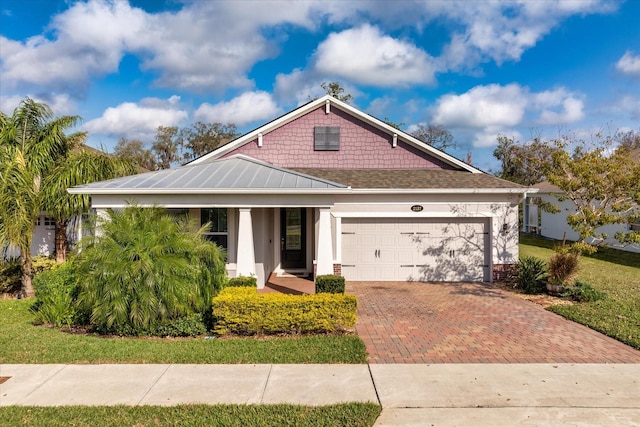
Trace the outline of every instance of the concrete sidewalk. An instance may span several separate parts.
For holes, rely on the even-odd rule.
[[[492,426],[533,425],[604,425],[631,426],[640,425],[640,365],[636,364],[420,364],[330,365],[7,365],[0,365],[0,377],[11,377],[0,385],[0,406],[15,405],[57,406],[64,405],[173,405],[187,403],[204,403],[267,404],[284,403],[319,405],[343,402],[379,402],[384,409],[375,426],[437,425]]]

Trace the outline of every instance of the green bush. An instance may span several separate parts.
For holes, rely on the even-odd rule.
[[[0,293],[16,294],[21,291],[22,284],[21,280],[22,276],[22,266],[19,258],[13,258],[0,261]]]
[[[546,289],[546,283],[548,278],[547,271],[547,265],[545,261],[539,258],[531,256],[524,256],[519,259],[517,266],[516,281],[516,287],[523,290],[525,293],[534,294],[544,293]]]
[[[77,308],[76,300],[79,290],[75,280],[75,273],[70,263],[65,263],[53,269],[42,272],[33,278],[33,285],[37,299],[34,307],[35,311],[35,322],[57,326],[69,326],[75,323],[81,323],[81,314]]]
[[[175,218],[159,208],[145,208],[130,206],[122,210],[108,211],[109,219],[101,224],[101,233],[99,238],[82,242],[82,251],[78,253],[74,261],[80,287],[79,302],[84,309],[90,312],[90,324],[100,333],[131,335],[145,334],[157,327],[191,315],[210,312],[212,299],[226,281],[224,250],[206,240],[205,235],[208,225],[199,229],[195,223]]]
[[[230,278],[226,286],[229,287],[250,287],[257,288],[257,278],[253,276],[238,276],[240,277]]]
[[[189,337],[198,336],[206,334],[207,330],[201,315],[198,314],[176,319],[164,324],[159,325],[149,332],[149,335],[165,337]]]
[[[32,258],[32,274],[35,276],[42,272],[51,270],[57,266],[56,260],[50,257],[43,255],[37,255]]]
[[[316,293],[328,293],[343,294],[345,290],[345,281],[344,277],[336,275],[321,275],[316,277],[315,282],[315,289]]]
[[[257,334],[275,334],[284,333],[293,334],[341,332],[353,327],[356,322],[357,299],[352,295],[323,294],[309,295],[258,294],[254,288],[247,287],[225,288],[218,296],[213,299],[213,314],[216,320],[214,332],[221,335],[229,333],[250,335]]]
[[[606,293],[598,290],[592,287],[589,283],[577,281],[574,287],[568,288],[563,295],[563,296],[571,299],[578,302],[592,302],[600,300],[606,298]]]

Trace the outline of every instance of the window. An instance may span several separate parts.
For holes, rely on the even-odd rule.
[[[51,217],[45,217],[44,221],[44,225],[47,226],[55,226],[55,219]]]
[[[175,219],[186,218],[187,218],[189,214],[189,210],[184,208],[168,208],[164,210],[167,212],[166,213],[175,218]]]
[[[228,246],[228,235],[227,212],[227,208],[203,208],[201,211],[201,225],[208,223],[210,223],[210,228],[205,234],[206,238],[226,250]]]
[[[339,151],[340,145],[340,127],[336,126],[315,126],[314,129],[314,150],[319,151]]]

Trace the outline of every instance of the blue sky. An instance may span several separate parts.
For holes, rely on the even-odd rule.
[[[492,153],[499,133],[524,142],[536,136],[550,139],[565,133],[586,138],[597,131],[640,130],[640,2],[611,0],[490,2],[478,1],[211,1],[99,0],[77,1],[51,0],[3,0],[0,4],[0,109],[9,114],[26,95],[49,104],[60,114],[80,115],[83,119],[82,129],[89,133],[88,144],[110,150],[120,137],[139,138],[151,145],[157,126],[187,126],[196,121],[236,123],[240,131],[248,131],[323,93],[320,83],[338,80],[354,98],[353,105],[379,118],[403,124],[409,132],[420,123],[442,125],[453,133],[460,148],[451,154],[463,159],[470,149],[475,165],[486,170],[498,168]]]

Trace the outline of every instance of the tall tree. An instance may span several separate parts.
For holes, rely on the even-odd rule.
[[[426,125],[422,124],[418,124],[416,130],[411,133],[411,135],[420,140],[433,147],[446,152],[449,149],[454,149],[458,147],[450,131],[443,127],[444,126],[430,124]]]
[[[206,123],[199,121],[186,128],[184,128],[180,131],[185,151],[184,155],[184,159],[188,161],[202,156],[237,137],[239,135],[235,124],[229,123],[225,124],[219,123]]]
[[[54,117],[52,110],[46,105],[26,97],[10,116],[0,112],[0,215],[2,222],[0,229],[0,242],[19,248],[23,272],[22,279],[22,291],[27,297],[34,294],[31,279],[32,272],[31,249],[32,238],[35,224],[42,209],[43,189],[43,181],[46,175],[59,159],[64,158],[82,134],[65,135],[66,131],[74,126],[79,120],[79,116],[68,116]]]
[[[569,200],[576,211],[567,217],[568,224],[579,236],[579,240],[575,246],[581,252],[592,252],[596,250],[595,246],[609,236],[597,230],[602,226],[610,224],[629,223],[630,219],[640,217],[640,159],[635,159],[626,148],[615,150],[611,155],[612,139],[596,136],[594,148],[581,141],[573,141],[567,138],[553,142],[557,149],[553,150],[550,161],[546,163],[544,168],[548,181],[563,191],[558,197],[559,201]],[[615,238],[623,243],[640,242],[640,232],[636,231],[617,232]],[[553,204],[541,206],[547,211],[558,212],[559,208]],[[594,239],[591,244],[587,244],[587,239]]]
[[[553,153],[561,148],[537,139],[527,144],[520,144],[516,142],[511,138],[500,135],[498,138],[498,145],[492,154],[501,162],[501,170],[497,175],[501,178],[524,185],[532,185],[541,182],[545,178],[543,166],[549,162]]]
[[[182,146],[179,136],[178,128],[173,126],[171,127],[159,126],[156,133],[155,140],[152,146],[152,150],[156,157],[156,163],[159,169],[169,169],[173,163],[180,162],[182,158],[180,151]]]
[[[157,170],[157,167],[155,157],[151,150],[145,148],[143,142],[137,139],[132,139],[130,140],[124,137],[121,137],[114,149],[114,153],[116,157],[133,161],[141,168],[151,171]]]
[[[339,82],[322,82],[321,87],[325,90],[326,94],[330,95],[339,100],[348,104],[350,104],[354,97],[349,93],[345,93],[345,90]]]
[[[68,242],[67,233],[67,227],[71,218],[88,212],[90,208],[90,197],[85,194],[68,194],[67,189],[71,187],[97,181],[109,179],[136,173],[136,164],[131,160],[114,157],[88,147],[78,146],[58,162],[45,177],[43,183],[43,209],[56,220],[55,235],[55,250],[57,263],[63,263],[66,259]]]
[[[632,151],[633,150],[640,149],[640,131],[631,131],[624,132],[617,132],[614,137],[615,141],[619,142],[619,147],[625,149]]]

